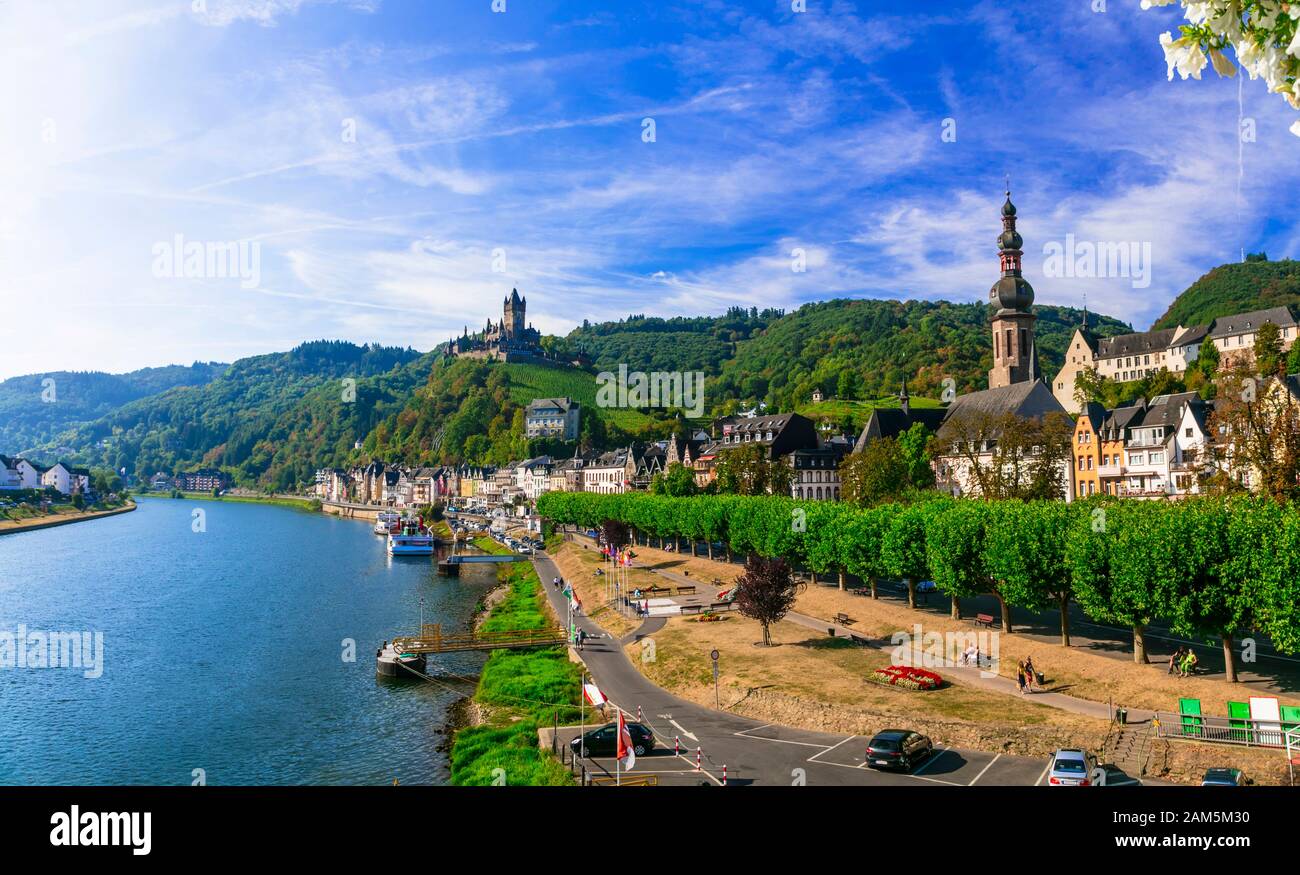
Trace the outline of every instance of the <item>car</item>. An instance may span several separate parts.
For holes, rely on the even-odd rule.
[[[1048,782],[1049,786],[1092,786],[1097,763],[1096,758],[1083,750],[1075,749],[1060,749],[1055,752],[1049,765]]]
[[[611,757],[616,755],[617,743],[617,723],[611,723],[589,731],[571,741],[570,746],[575,756],[602,757]],[[644,724],[632,722],[626,724],[632,743],[633,752],[638,756],[643,756],[654,749],[655,743],[653,732]]]
[[[877,733],[870,739],[866,752],[866,762],[869,767],[877,769],[895,769],[910,772],[919,764],[929,758],[934,752],[933,743],[929,737],[910,730],[888,729]]]
[[[1204,775],[1201,786],[1244,786],[1246,782],[1245,776],[1240,769],[1223,767],[1224,768],[1209,768]]]

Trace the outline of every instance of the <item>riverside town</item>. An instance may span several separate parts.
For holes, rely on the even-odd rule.
[[[50,858],[229,856],[228,847],[276,846],[304,859],[415,848],[426,820],[448,848],[526,856],[522,824],[537,824],[590,865],[704,856],[734,866],[780,837],[874,862],[882,844],[942,833],[917,859],[977,867],[990,857],[1143,866],[1150,849],[1286,859],[1300,786],[1300,35],[1300,5],[1282,0],[893,4],[862,0],[731,0],[686,4],[474,0],[435,7],[400,0],[15,0],[0,4],[0,54],[14,70],[0,146],[0,299],[8,304],[0,364],[0,810],[13,845]]]

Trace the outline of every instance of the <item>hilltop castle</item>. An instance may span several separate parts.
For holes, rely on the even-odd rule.
[[[462,337],[448,340],[448,355],[452,357],[466,357],[494,361],[529,361],[541,358],[540,333],[526,322],[526,298],[521,298],[517,290],[513,288],[511,295],[504,299],[502,320],[494,325],[489,318],[481,334],[470,335],[466,326]]]

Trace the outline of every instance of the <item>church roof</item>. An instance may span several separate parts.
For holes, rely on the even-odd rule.
[[[958,416],[977,414],[1001,415],[1011,414],[1024,418],[1040,418],[1053,413],[1066,413],[1064,408],[1044,383],[1038,380],[1030,380],[958,396],[956,400],[945,412],[944,423]]]

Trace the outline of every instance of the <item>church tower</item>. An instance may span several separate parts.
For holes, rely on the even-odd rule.
[[[502,328],[503,338],[511,340],[518,340],[523,337],[525,329],[526,298],[521,298],[516,288],[512,290],[512,294],[504,301],[504,315]]]
[[[1000,388],[1017,383],[1040,379],[1034,333],[1036,317],[1031,311],[1034,300],[1034,292],[1030,283],[1022,277],[1022,239],[1016,230],[1016,211],[1008,191],[1006,200],[1001,210],[1003,230],[998,239],[1001,276],[991,289],[989,295],[991,305],[996,308],[991,325],[993,344],[993,366],[989,373],[989,389]]]

